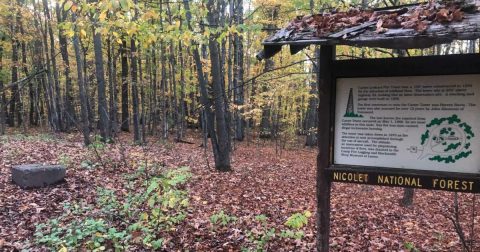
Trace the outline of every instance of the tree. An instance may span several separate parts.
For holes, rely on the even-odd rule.
[[[77,65],[77,81],[79,89],[79,96],[81,111],[81,125],[80,129],[82,132],[84,140],[84,143],[87,147],[90,143],[90,133],[88,112],[87,103],[87,97],[86,93],[83,72],[84,66],[84,61],[81,56],[80,42],[79,41],[78,31],[76,31],[73,38],[73,44],[75,53],[75,57]],[[72,13],[72,20],[75,24],[76,20],[76,13]]]
[[[222,75],[220,61],[219,43],[217,42],[218,34],[212,33],[209,39],[209,46],[211,66],[212,87],[213,95],[213,101],[215,117],[215,133],[217,136],[218,143],[219,148],[217,157],[215,159],[215,165],[218,170],[223,171],[228,171],[231,169],[230,164],[230,148],[229,127],[227,119],[227,113],[224,89],[222,87]],[[218,26],[218,19],[219,17],[218,8],[215,4],[215,0],[209,0],[207,4],[208,13],[207,18],[210,26],[214,27]]]
[[[127,44],[125,39],[122,39],[122,43],[120,48],[121,58],[121,78],[122,82],[121,87],[122,96],[121,94],[122,99],[122,103],[121,108],[122,112],[121,125],[121,130],[127,132],[129,132],[129,101],[128,74],[129,70],[128,63],[127,48]]]
[[[109,125],[109,119],[107,103],[106,96],[105,79],[104,70],[104,64],[102,50],[102,41],[101,34],[98,30],[94,29],[93,39],[94,39],[93,46],[94,44],[95,66],[95,75],[97,80],[98,100],[98,108],[99,122],[98,126],[100,130],[100,134],[103,142],[110,138]],[[99,28],[98,23],[93,27]]]
[[[244,77],[244,59],[243,40],[243,36],[240,34],[234,34],[234,77],[233,83],[234,93],[234,101],[235,105],[239,107],[235,112],[235,139],[239,141],[243,141],[244,137],[245,129],[244,131],[245,120],[243,114],[244,110],[242,107],[244,104],[244,85],[243,81]],[[236,3],[235,8],[235,24],[239,26],[243,25],[243,0],[235,0],[230,4]]]

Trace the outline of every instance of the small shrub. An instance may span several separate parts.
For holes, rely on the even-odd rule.
[[[188,168],[184,167],[179,169],[168,171],[147,179],[138,179],[129,181],[126,189],[122,190],[121,194],[111,189],[101,188],[97,189],[97,199],[94,205],[80,204],[65,204],[64,212],[60,217],[48,220],[47,222],[38,224],[35,234],[35,241],[37,245],[48,247],[52,250],[78,250],[101,251],[105,250],[124,251],[133,246],[138,246],[148,249],[158,250],[162,248],[164,240],[161,235],[174,229],[186,216],[186,209],[189,205],[187,192],[181,188],[191,176]]]
[[[414,252],[419,252],[419,251],[412,242],[404,242],[404,247],[407,251]]]
[[[230,216],[227,214],[222,210],[221,211],[215,214],[214,214],[210,217],[210,221],[213,227],[218,226],[226,226],[231,223],[233,223],[237,221],[237,218],[234,216]]]

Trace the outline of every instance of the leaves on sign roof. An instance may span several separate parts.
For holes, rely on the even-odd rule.
[[[412,29],[420,33],[425,32],[429,26],[435,23],[442,24],[454,22],[461,22],[464,18],[465,12],[470,13],[478,12],[478,7],[474,4],[468,4],[463,1],[456,1],[438,2],[430,1],[429,3],[408,7],[401,7],[394,9],[387,9],[374,11],[372,10],[362,10],[353,8],[347,11],[341,12],[335,11],[327,13],[305,16],[300,16],[295,19],[287,26],[286,30],[292,30],[296,33],[301,32],[315,32],[316,37],[326,37],[332,34],[351,27],[359,26],[368,22],[376,22],[376,33],[384,33],[391,29]]]

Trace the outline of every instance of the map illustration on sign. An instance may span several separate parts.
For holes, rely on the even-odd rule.
[[[355,118],[359,118],[363,117],[362,115],[358,114],[355,113],[354,105],[353,88],[351,88],[349,92],[349,96],[347,106],[346,112],[344,116],[345,117]]]
[[[451,116],[443,118],[436,118],[426,125],[427,129],[421,136],[421,143],[422,147],[413,146],[408,149],[413,153],[420,153],[418,160],[427,158],[432,161],[436,161],[442,163],[454,163],[460,159],[467,158],[472,154],[471,145],[471,140],[475,135],[472,130],[471,126],[464,122],[455,114]]]

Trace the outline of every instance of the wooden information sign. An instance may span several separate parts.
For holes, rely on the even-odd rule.
[[[480,192],[480,74],[420,75],[408,75],[408,71],[403,75],[384,76],[336,77],[332,97],[334,106],[331,110],[334,118],[331,123],[334,130],[331,139],[333,147],[333,162],[327,170],[330,181],[376,185],[405,187],[475,193]]]

